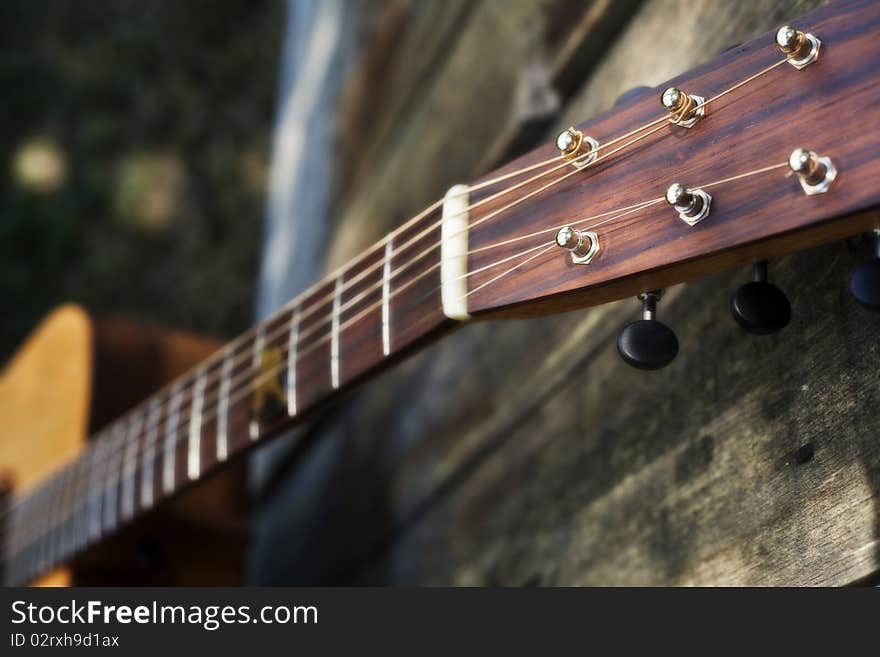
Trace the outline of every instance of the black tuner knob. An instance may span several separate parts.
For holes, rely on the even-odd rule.
[[[857,301],[866,308],[875,311],[880,311],[880,229],[874,229],[871,235],[873,258],[859,266],[853,271],[850,281],[850,291]]]
[[[670,328],[656,319],[656,305],[663,291],[657,290],[644,293],[638,297],[642,302],[642,319],[629,324],[621,331],[617,345],[620,356],[628,364],[641,370],[655,370],[666,366],[674,360],[679,348],[677,337]]]
[[[767,335],[778,331],[787,326],[791,318],[791,306],[784,292],[767,280],[768,265],[765,260],[754,264],[753,275],[754,280],[741,286],[730,299],[730,310],[733,317],[742,328],[751,333],[759,335]]]

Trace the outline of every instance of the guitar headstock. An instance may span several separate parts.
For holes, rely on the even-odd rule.
[[[528,316],[598,304],[683,282],[863,232],[880,224],[874,210],[880,203],[880,4],[868,0],[834,4],[792,22],[795,29],[775,30],[598,117],[561,134],[557,139],[470,186],[467,243],[466,311],[471,317]]]

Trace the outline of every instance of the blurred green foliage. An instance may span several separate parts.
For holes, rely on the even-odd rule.
[[[4,159],[0,190],[0,289],[3,317],[0,327],[0,362],[5,361],[42,316],[59,303],[73,299],[95,312],[116,314],[219,335],[230,335],[250,324],[262,227],[266,174],[284,11],[282,0],[173,1],[117,0],[61,1],[7,0],[0,4],[0,155]]]

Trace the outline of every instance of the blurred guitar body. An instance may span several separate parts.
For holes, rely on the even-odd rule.
[[[89,435],[215,350],[220,344],[213,340],[169,330],[142,327],[123,320],[93,318],[75,304],[58,307],[38,326],[0,374],[0,474],[4,493],[27,491],[83,451]],[[162,584],[228,585],[240,583],[246,532],[246,516],[243,465],[239,462],[177,498],[174,502],[142,517],[85,555],[37,580],[36,585]]]

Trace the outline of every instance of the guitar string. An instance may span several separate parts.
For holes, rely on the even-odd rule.
[[[501,274],[495,277],[486,283],[471,291],[464,296],[468,296],[492,283],[511,273],[528,262],[537,258],[551,250],[553,246],[551,242],[549,247],[537,254],[529,257],[524,261],[507,270]],[[737,180],[750,175],[779,168],[786,166],[785,162],[775,165],[752,172],[742,174],[704,185],[703,188],[721,184],[735,180]],[[48,529],[49,530],[42,535],[55,532],[61,524],[67,522],[70,518],[67,514],[63,514],[59,519],[54,518],[49,524]],[[762,73],[760,73],[747,80],[720,94],[711,100],[716,99],[730,92],[758,76]],[[121,472],[119,477],[114,485],[121,486],[122,476]],[[24,546],[32,545],[35,541],[41,540],[42,536],[37,536],[34,540]],[[770,70],[778,65],[787,61],[788,60],[783,60],[765,70]],[[174,448],[176,449],[179,445],[181,441],[175,439]],[[107,488],[105,483],[101,490],[101,494],[103,495]],[[69,488],[73,485],[69,482],[64,482]],[[8,512],[4,510],[3,516],[6,516]],[[74,510],[79,510],[79,507],[75,507]],[[473,272],[474,274],[483,269]],[[86,488],[90,490],[91,486]],[[177,430],[174,435],[177,435]],[[533,248],[528,251],[534,250]],[[11,512],[12,508],[8,511]],[[504,260],[509,260],[510,258]]]
[[[764,72],[759,72],[759,73],[744,81],[728,90],[717,95],[717,96],[709,100],[714,100],[722,96],[727,93],[729,93],[735,89],[736,88],[745,84],[752,79],[762,74]],[[493,282],[508,274],[517,269],[525,263],[520,263],[519,265],[515,266],[507,271],[496,277],[489,282]],[[778,65],[786,62],[788,60],[783,60],[779,62],[778,62],[772,66],[764,70],[772,70],[772,68],[774,68]],[[124,440],[120,442],[120,449],[124,449],[125,446],[128,440]],[[541,255],[543,255],[544,252],[541,253],[528,259],[527,261],[529,261]],[[467,296],[468,296],[473,293],[477,291],[478,290],[473,290],[466,295]],[[483,284],[477,289],[481,289],[487,285]],[[179,441],[175,440],[175,450],[177,446]],[[548,251],[552,249],[552,244],[551,242],[550,248],[546,249],[546,251]],[[785,163],[782,163],[782,164],[778,166],[785,166]],[[122,475],[120,474],[119,480],[121,481],[121,479]],[[4,516],[6,515],[5,511],[2,515]],[[59,523],[53,523],[53,526],[57,524]],[[564,166],[569,163],[566,163],[562,165]],[[775,166],[773,167],[769,167],[772,168],[778,168]],[[62,518],[62,522],[66,521]],[[514,174],[509,174],[512,175],[510,176],[515,175],[515,171]],[[138,444],[140,444],[140,440],[139,439]],[[738,178],[739,177],[734,177],[734,179]],[[716,184],[720,184],[720,182],[718,183],[714,183]],[[510,258],[506,259],[504,260],[509,260]],[[707,105],[708,103],[710,101],[707,101]],[[529,249],[531,250],[529,251],[533,250],[535,249]],[[472,273],[477,273],[476,271]],[[607,222],[603,222],[601,223],[605,223]],[[484,249],[482,250],[485,250],[485,246]],[[140,436],[137,437],[140,438]]]
[[[526,264],[548,253],[554,248],[555,243],[541,244],[517,255],[522,255],[542,248],[540,252],[532,255],[472,290],[464,296],[469,296],[515,271]],[[698,187],[705,189],[732,182],[748,177],[765,173],[788,166],[786,162],[775,164],[707,183]],[[68,521],[83,508],[83,504],[72,507],[71,513],[65,512],[48,523],[50,531],[39,534],[35,540],[41,540],[41,537],[58,530],[59,526]],[[272,371],[266,372],[252,381],[252,385],[237,389],[235,394],[230,398],[230,404],[235,404],[243,398],[240,393],[245,391],[250,392],[252,386],[258,387],[261,379],[268,379],[281,371],[284,367],[279,367]],[[630,207],[629,212],[634,212],[645,208],[649,205],[664,200],[660,197]],[[177,449],[183,442],[180,435],[180,429],[186,426],[185,422],[177,427],[173,444],[176,453]],[[476,274],[502,262],[509,262],[515,255],[469,273]],[[114,485],[119,489],[125,476],[120,472],[120,476],[114,479]],[[593,224],[589,227],[594,230],[610,220],[606,219],[604,222]],[[216,414],[210,413],[202,420],[209,423]],[[163,456],[158,454],[154,456],[154,464]],[[143,472],[143,459],[140,467],[136,468],[136,472]],[[581,220],[574,225],[588,222],[589,218]],[[431,295],[440,288],[436,288],[423,296]],[[106,482],[102,488],[101,496],[107,489]],[[605,234],[612,232],[620,229],[609,229]],[[35,541],[28,541],[26,545],[31,545]],[[322,363],[319,368],[326,369]],[[68,486],[72,484],[66,482]]]
[[[85,495],[78,495],[82,503],[72,506],[69,511],[65,508],[61,517],[48,523],[52,528],[56,528],[71,518],[84,510],[84,506],[94,497],[94,493],[89,494],[93,488],[78,481],[78,488],[85,489]],[[116,431],[108,433],[108,438],[119,435],[123,437],[122,444],[115,454],[104,454],[97,468],[101,471],[106,471],[108,463],[127,447],[127,431],[120,427]],[[179,448],[188,438],[186,431],[190,419],[182,415],[179,423],[174,430],[172,444],[176,454]],[[243,398],[245,393],[250,394],[261,377],[257,377],[244,386],[236,386],[229,398],[229,406],[235,405]],[[507,262],[534,250],[541,247],[531,247],[526,251],[505,258],[500,261],[470,272],[466,276],[475,275],[493,266]],[[328,339],[325,337],[309,345],[297,353],[297,363]],[[376,307],[364,308],[358,315],[351,317],[339,327],[340,332],[357,321]],[[142,440],[138,440],[138,448],[134,456],[141,465],[136,466],[136,471],[142,474],[144,467],[143,456],[144,452]],[[202,412],[202,422],[206,424],[215,418],[218,405],[210,406],[207,412]],[[118,476],[113,476],[113,485],[119,490],[125,477],[121,469],[125,465],[120,462]],[[396,290],[398,294],[420,280],[430,271],[421,274]],[[157,450],[152,460],[156,465],[164,455],[164,450]],[[98,495],[102,496],[110,486],[107,475]],[[424,296],[433,296],[439,288],[434,288]],[[253,371],[245,370],[242,374],[252,378]],[[281,371],[285,365],[274,369],[272,376]],[[137,437],[141,439],[144,435],[140,430]],[[74,467],[77,462],[72,462],[69,467]],[[25,544],[29,545],[33,542],[25,540]],[[322,363],[318,368],[325,368]],[[191,403],[186,407],[191,410]],[[63,472],[60,476],[64,476],[67,472]],[[602,213],[603,217],[609,213]],[[243,378],[239,377],[239,383]]]
[[[253,379],[253,367],[246,367],[232,376],[229,386],[232,391],[238,391],[240,383],[245,382],[245,388],[249,387]],[[437,262],[403,285],[397,287],[388,295],[389,300],[408,289],[414,284],[440,267],[441,263]],[[385,300],[381,300],[361,310],[358,314],[349,318],[338,327],[340,333],[347,328],[383,304]],[[302,340],[311,336],[323,329],[332,319],[332,315],[312,323],[306,330],[301,330],[297,340]],[[296,357],[297,361],[310,353],[331,339],[326,333],[317,340],[298,350]],[[368,294],[380,290],[380,285],[366,290],[339,307],[339,316],[344,311],[361,302]],[[272,345],[278,337],[283,337],[289,330],[289,326],[285,323],[264,336],[264,345]],[[527,250],[477,270],[471,271],[457,278],[463,279],[479,273],[489,267],[506,262],[529,253],[535,249]],[[441,243],[435,243],[412,260],[423,258],[441,246]],[[407,263],[390,274],[390,280],[409,268]],[[189,420],[188,416],[181,414],[178,429],[185,428]],[[557,183],[580,172],[575,170],[554,181]],[[554,183],[549,183],[533,193],[537,193],[546,189]],[[217,378],[205,382],[214,388]],[[508,209],[514,204],[509,204],[495,212]],[[481,217],[475,224],[492,217]],[[158,417],[156,423],[153,427],[160,424],[162,418]],[[237,364],[241,365],[247,361],[241,358]],[[124,446],[118,445],[117,452],[122,450]],[[613,155],[613,151],[608,153],[606,157]],[[610,213],[606,212],[597,216],[603,216]],[[630,142],[618,148],[625,148]],[[182,401],[186,401],[186,397],[182,396]],[[192,404],[186,404],[189,409]],[[286,354],[283,349],[282,355]]]
[[[9,562],[25,553],[31,548],[40,544],[47,538],[53,538],[55,534],[63,532],[66,523],[83,513],[89,513],[90,510],[86,508],[93,496],[85,496],[80,504],[64,508],[63,512],[54,514],[51,520],[47,519],[44,527],[26,540],[21,541],[15,550],[4,550],[4,562]],[[698,186],[702,189],[710,188],[786,167],[787,161],[763,167]],[[530,262],[550,252],[555,247],[554,243],[523,260],[464,295],[469,296],[515,271]],[[102,530],[97,537],[87,536],[85,544],[78,547],[74,546],[72,555],[101,539],[105,530]],[[134,515],[122,519],[120,511],[117,526],[108,531],[111,533],[133,519]],[[102,515],[107,487],[106,482],[98,494]],[[120,492],[124,476],[120,473],[119,477],[114,480],[114,485],[117,489],[117,495]],[[178,439],[180,434],[176,432],[174,445],[175,457],[179,446],[184,442]],[[65,549],[59,546],[54,548],[63,559],[70,555],[62,554]],[[47,566],[41,561],[37,561],[37,572],[44,570]],[[143,461],[140,467],[136,468],[132,476],[143,473]],[[157,454],[153,456],[154,470],[161,456]],[[422,299],[434,294],[438,287],[422,296]],[[46,557],[46,562],[50,565],[55,562],[50,558]],[[545,245],[540,245],[529,250],[533,251]],[[269,372],[262,374],[263,378],[269,376]],[[43,559],[43,555],[37,555],[37,559]],[[209,422],[214,418],[209,417],[205,421]],[[595,224],[590,228],[596,228],[600,224]],[[65,482],[67,486],[71,486],[71,482]],[[237,403],[241,398],[230,402]],[[117,504],[121,506],[121,501],[117,500]],[[260,376],[253,383],[258,383]],[[347,349],[357,345],[349,345]],[[46,550],[52,549],[44,546]],[[376,334],[375,329],[371,334]],[[326,369],[321,365],[321,369]]]
[[[45,522],[39,523],[47,527],[27,532],[17,542],[17,548],[13,550],[8,549],[11,543],[12,532],[7,533],[7,543],[2,554],[2,563],[8,563],[21,556],[47,539],[54,538],[54,535],[65,530],[64,524],[84,514],[84,520],[88,523],[91,512],[88,507],[93,499],[98,498],[101,509],[99,513],[102,518],[105,495],[108,487],[105,483],[99,492],[80,496],[81,502],[73,505],[65,505],[62,513],[56,522],[49,523]],[[101,529],[100,535],[92,537],[86,529],[85,541],[76,541],[71,549],[61,556],[65,559],[71,558],[102,538],[125,526],[136,517],[136,512],[124,518],[118,511],[116,528],[109,530]],[[427,298],[433,296],[436,289],[426,293],[406,308],[410,310]],[[162,454],[157,452],[153,458],[154,471],[158,473]],[[424,316],[411,325],[417,326],[431,319],[431,316]],[[120,475],[114,484],[119,492],[124,475]],[[134,472],[143,474],[143,460]],[[175,444],[175,454],[182,441],[178,440]],[[368,337],[378,335],[379,331],[373,330]],[[345,350],[358,345],[360,341],[355,344],[346,346]],[[117,512],[121,505],[121,501],[117,501]],[[84,530],[74,530],[74,532],[82,534]],[[39,568],[37,573],[45,569]],[[311,370],[305,373],[311,374]],[[139,497],[135,492],[135,498]]]
[[[176,454],[179,447],[188,437],[186,434],[186,429],[190,419],[182,416],[180,422],[174,431],[173,448]],[[65,511],[61,518],[56,521],[49,523],[53,528],[65,522],[83,508],[85,504],[79,504],[74,506],[70,512]],[[230,405],[236,404],[242,397],[240,393],[244,392],[251,393],[251,383],[243,387],[236,386],[235,390],[229,401]],[[121,456],[119,452],[127,447],[127,439],[124,446],[117,450],[115,455],[111,454],[104,455],[102,462],[98,465],[99,469],[106,470],[106,466],[111,460],[117,456]],[[327,339],[322,339],[299,352],[297,363],[299,358],[303,358],[316,348],[320,346]],[[469,275],[475,275],[492,266],[507,262],[524,254],[520,253],[503,259],[503,260],[483,268],[469,272]],[[358,315],[349,319],[340,327],[340,331],[344,330],[349,325],[354,323],[364,315],[374,308],[366,308]],[[140,440],[137,451],[134,458],[140,457],[140,465],[136,469],[142,473],[144,464],[143,459],[144,451]],[[215,413],[211,412],[217,409],[216,405],[209,408],[208,412],[202,414],[202,422],[207,423],[214,419]],[[113,486],[119,488],[122,484],[125,475],[120,471],[119,475],[113,478]],[[152,459],[155,464],[164,456],[164,452],[157,452]],[[425,272],[415,279],[406,284],[407,288],[425,276]],[[102,491],[106,491],[109,486],[106,475]],[[84,496],[80,495],[84,503],[88,503],[90,496],[86,495]],[[246,371],[241,374],[248,375],[252,375],[252,371]],[[436,288],[427,294],[431,295],[435,293],[438,288]],[[529,249],[526,253],[541,247],[540,246]],[[80,484],[78,488],[88,488]],[[124,465],[120,462],[118,470]],[[121,434],[126,437],[127,431]],[[110,435],[121,435],[117,432]],[[397,291],[403,291],[403,286]],[[318,367],[324,368],[323,364]],[[191,408],[190,404],[187,408]]]
[[[522,262],[499,275],[492,279],[486,283],[482,284],[478,289],[473,290],[466,295],[467,296],[485,287],[489,284],[496,281],[505,276],[515,271],[526,263]],[[735,180],[748,175],[754,175],[755,172],[752,172],[744,174],[727,179],[710,183],[710,185],[721,184],[724,182],[727,182],[731,180]],[[479,272],[501,263],[508,261],[514,258],[516,256],[507,258],[501,261],[474,271],[469,273],[472,274],[480,273]],[[175,432],[174,449],[175,447],[175,451],[179,445],[182,441],[177,438],[180,428],[185,427],[186,423],[182,423]],[[549,245],[549,247],[540,253],[527,259],[526,262],[533,260],[547,252],[549,252],[553,247],[552,241]],[[634,211],[642,208],[641,207],[658,201],[662,201],[662,198],[638,204],[633,210]],[[67,521],[67,517],[63,516],[59,521],[53,521],[51,524],[52,527],[56,527],[60,524]],[[780,164],[771,166],[761,170],[762,171],[769,170],[787,165],[785,162]],[[123,439],[120,443],[120,449],[124,449],[127,445],[127,441],[125,435],[123,435]],[[122,472],[116,479],[113,485],[120,485],[123,478]],[[595,226],[596,227],[613,220],[617,218],[616,216],[610,219],[600,223]],[[542,244],[537,247],[535,247],[526,251],[526,253],[533,251],[537,248],[541,248]],[[104,460],[108,460],[115,457],[115,455],[110,455]],[[352,323],[358,318],[354,318],[348,321]],[[361,313],[362,315],[369,311],[369,308]],[[87,491],[91,491],[92,486],[87,487]],[[138,440],[138,445],[139,447],[142,441]],[[142,452],[141,454],[136,454],[136,456],[143,456]],[[101,489],[106,489],[106,483]],[[202,421],[211,421],[209,419]],[[6,512],[1,515],[5,516]],[[141,438],[140,434],[137,438]],[[81,488],[84,486],[77,486]]]
[[[672,123],[676,124],[684,117],[681,115],[689,108],[683,108],[682,113],[678,115],[661,117],[607,142],[601,144],[596,148],[575,158],[567,158],[563,155],[554,157],[537,164],[483,182],[469,187],[470,192],[513,177],[547,164],[564,160],[562,164],[467,206],[461,213],[477,208],[529,183],[587,157],[600,150],[658,124]],[[660,130],[663,126],[654,129],[596,159],[580,169],[576,169],[505,206],[501,207],[472,223],[467,228],[447,236],[446,240],[453,239],[531,197],[601,161],[648,136]],[[705,106],[790,60],[786,58],[776,62],[703,102]],[[384,261],[380,260],[347,281],[343,278],[342,292],[349,286],[352,286],[383,265]],[[335,291],[311,303],[311,310],[300,310],[300,320],[332,301],[335,295]],[[401,252],[442,225],[442,220],[428,227],[398,247]],[[422,252],[402,265],[390,275],[390,279],[431,252],[442,243]],[[335,276],[331,275],[309,289],[314,289],[330,282]],[[280,314],[297,306],[298,298],[286,305]],[[341,275],[354,265],[348,264],[336,271],[335,275]],[[233,361],[233,367],[249,358],[249,354],[241,354],[239,362]],[[394,233],[374,245],[377,248],[383,245]],[[433,209],[442,204],[442,200],[434,204]],[[375,289],[380,289],[382,284],[375,284]],[[350,300],[349,307],[358,301]],[[484,250],[499,245],[488,245]],[[345,310],[344,306],[339,309],[340,313]]]
[[[520,170],[515,171],[483,182],[476,185],[470,186],[470,190],[478,189],[496,183],[500,180],[508,179],[517,175],[521,175],[525,171],[534,170],[543,166],[546,166],[546,164],[556,162],[562,160],[566,160],[566,156],[562,155],[535,164]],[[703,102],[703,104],[706,105],[717,100],[727,94],[755,79],[778,66],[787,62],[789,58],[787,58],[777,62],[772,65],[767,67],[743,80],[713,97]],[[415,224],[414,223],[428,215],[441,206],[443,201],[442,200],[437,202],[409,221],[400,228],[388,235],[375,246],[377,248],[386,242],[401,231]],[[632,134],[635,134],[644,129],[648,126],[667,121],[675,123],[681,118],[665,116],[657,120],[634,130],[604,144],[600,144],[600,147],[603,146],[607,147],[613,143],[618,142],[623,139]],[[228,350],[231,345],[236,342],[243,342],[247,336],[247,333],[241,336],[225,347],[223,351]],[[217,362],[207,365],[208,361],[198,366],[205,371],[217,364]],[[579,170],[575,170],[566,176],[561,177],[560,181],[579,172]],[[572,160],[567,160],[558,168],[562,168],[570,164]],[[112,436],[115,432],[115,427],[111,427],[113,428],[107,432],[108,436]],[[296,301],[300,300],[300,297],[296,298],[288,306],[296,306]],[[349,264],[343,267],[342,270],[343,271],[351,267],[353,265]],[[521,239],[524,237],[522,237],[507,241],[504,243],[508,243],[517,239]],[[616,149],[611,153],[606,154],[610,155],[621,149]],[[545,187],[533,193],[538,193],[547,187]],[[322,284],[320,282],[311,288],[311,289]],[[589,156],[592,152],[587,152],[584,156]],[[639,139],[646,137],[648,135],[642,135]],[[489,198],[495,198],[501,194],[496,194],[495,196]],[[487,219],[486,216],[479,221],[483,221]],[[495,214],[502,211],[508,208],[503,208]],[[489,247],[484,247],[480,250],[485,250]],[[127,420],[127,418],[120,418],[120,420]],[[173,386],[174,382],[171,383],[169,387]],[[604,158],[598,158],[594,162]],[[483,202],[487,202],[487,200],[483,198]],[[318,306],[324,305],[319,302]],[[625,146],[631,145],[631,142],[630,144],[623,145]],[[277,319],[277,315],[276,317],[271,319]],[[547,172],[541,175],[546,175]],[[534,250],[533,248],[528,251]],[[638,141],[638,139],[632,142]],[[553,230],[552,228],[547,230]],[[494,245],[499,247],[500,245]],[[514,271],[516,268],[512,268]],[[400,273],[400,269],[399,271],[396,273]],[[1,515],[7,515],[5,513]],[[509,260],[509,258],[504,260]],[[474,293],[472,292],[468,294]]]
[[[506,210],[529,197],[541,192],[583,170],[576,169],[571,172],[534,191],[525,197],[505,206],[474,222],[472,226],[479,224]],[[439,247],[441,242],[433,245],[391,273],[389,280],[395,278],[404,271],[410,268],[413,263],[428,255]],[[116,458],[126,447],[127,441],[124,434],[122,438],[117,440],[111,451],[103,456],[103,462]],[[103,431],[106,436],[105,440],[112,440],[118,431],[119,425],[123,425],[131,420],[126,414]],[[331,315],[311,324],[307,330],[302,333],[300,337],[308,337],[326,325],[328,321],[333,320]],[[366,290],[339,308],[340,313],[361,301],[364,296],[381,289],[380,285]],[[389,297],[389,299],[402,292],[413,284],[439,267],[439,262],[405,285],[396,289]],[[277,337],[282,336],[289,330],[289,326],[285,323],[264,337],[265,344],[271,344]],[[251,378],[253,372],[251,368],[245,368],[238,375],[233,377],[234,384],[230,383],[230,387]],[[239,366],[246,363],[252,356],[246,353],[241,353],[231,361],[233,370]],[[157,416],[154,424],[148,424],[143,427],[138,438],[142,438],[148,432],[162,424],[161,414]],[[340,331],[383,303],[379,302],[347,321],[344,325],[340,327]],[[185,394],[191,385],[184,388],[173,388],[175,395],[181,395],[181,402],[187,401]],[[218,380],[217,376],[206,376],[205,386],[215,388]],[[608,153],[605,158],[611,155],[648,135],[644,135]],[[313,303],[313,310],[328,304],[332,299],[333,295],[325,300]],[[178,429],[185,428],[190,418],[182,414]],[[310,344],[308,348],[297,354],[297,359],[301,358],[314,349]],[[314,344],[314,348],[321,344],[330,338],[325,337]],[[149,404],[149,399],[137,405],[139,409]],[[412,242],[425,234],[425,232],[409,241]],[[209,366],[205,365],[204,370],[207,374]],[[143,447],[138,447],[139,451],[143,452]],[[570,161],[562,165],[568,166]],[[505,262],[513,258],[506,258]],[[300,314],[300,321],[304,315]],[[224,351],[228,351],[228,345]],[[187,404],[188,409],[191,404]],[[470,272],[474,274],[479,272]]]
[[[470,186],[469,191],[479,189],[551,163],[566,160],[562,164],[470,205],[463,212],[476,208],[482,205],[581,159],[657,124],[678,123],[687,109],[683,107],[682,114],[671,116],[666,115],[600,145],[595,149],[575,158],[567,158],[563,155],[554,157],[522,169]],[[235,351],[257,330],[254,326],[207,360],[201,365],[208,374],[221,363],[230,349],[234,353],[231,367],[235,368],[250,359],[250,354],[242,353],[235,355]],[[517,204],[582,171],[587,167],[574,170],[512,203],[497,209],[474,222],[465,229],[446,237],[451,239],[508,210]],[[703,105],[707,105],[786,62],[790,58],[785,58],[761,70],[704,102]],[[260,324],[265,326],[272,323],[302,302],[304,296],[332,280],[332,274],[287,304],[271,318]],[[382,246],[398,232],[414,225],[415,221],[425,217],[442,205],[440,200],[374,245],[374,250]],[[306,309],[300,308],[300,322],[331,302],[335,296],[335,291],[311,303]],[[344,278],[340,292],[355,285],[385,263],[381,259],[346,282]],[[601,156],[586,166],[592,166],[625,148],[662,129],[662,125]],[[400,253],[443,224],[441,219],[408,240],[398,248]],[[432,252],[434,247],[422,252],[402,265],[388,279],[393,279],[402,271]],[[184,393],[194,382],[191,375],[195,368],[184,375],[185,382],[182,390],[177,390],[178,394]],[[156,398],[175,387],[177,381],[173,381],[155,394]],[[347,306],[340,307],[338,312],[342,312],[362,299],[363,293],[355,299],[349,301]],[[263,338],[268,341],[285,331],[287,327],[283,325],[273,335]],[[339,276],[354,265],[350,263],[333,273]],[[216,377],[210,378],[205,385],[216,383]],[[381,289],[382,283],[374,284],[374,290]],[[325,323],[332,320],[332,316],[319,321]],[[142,403],[142,406],[152,400],[152,396]],[[363,259],[369,251],[353,262]]]

